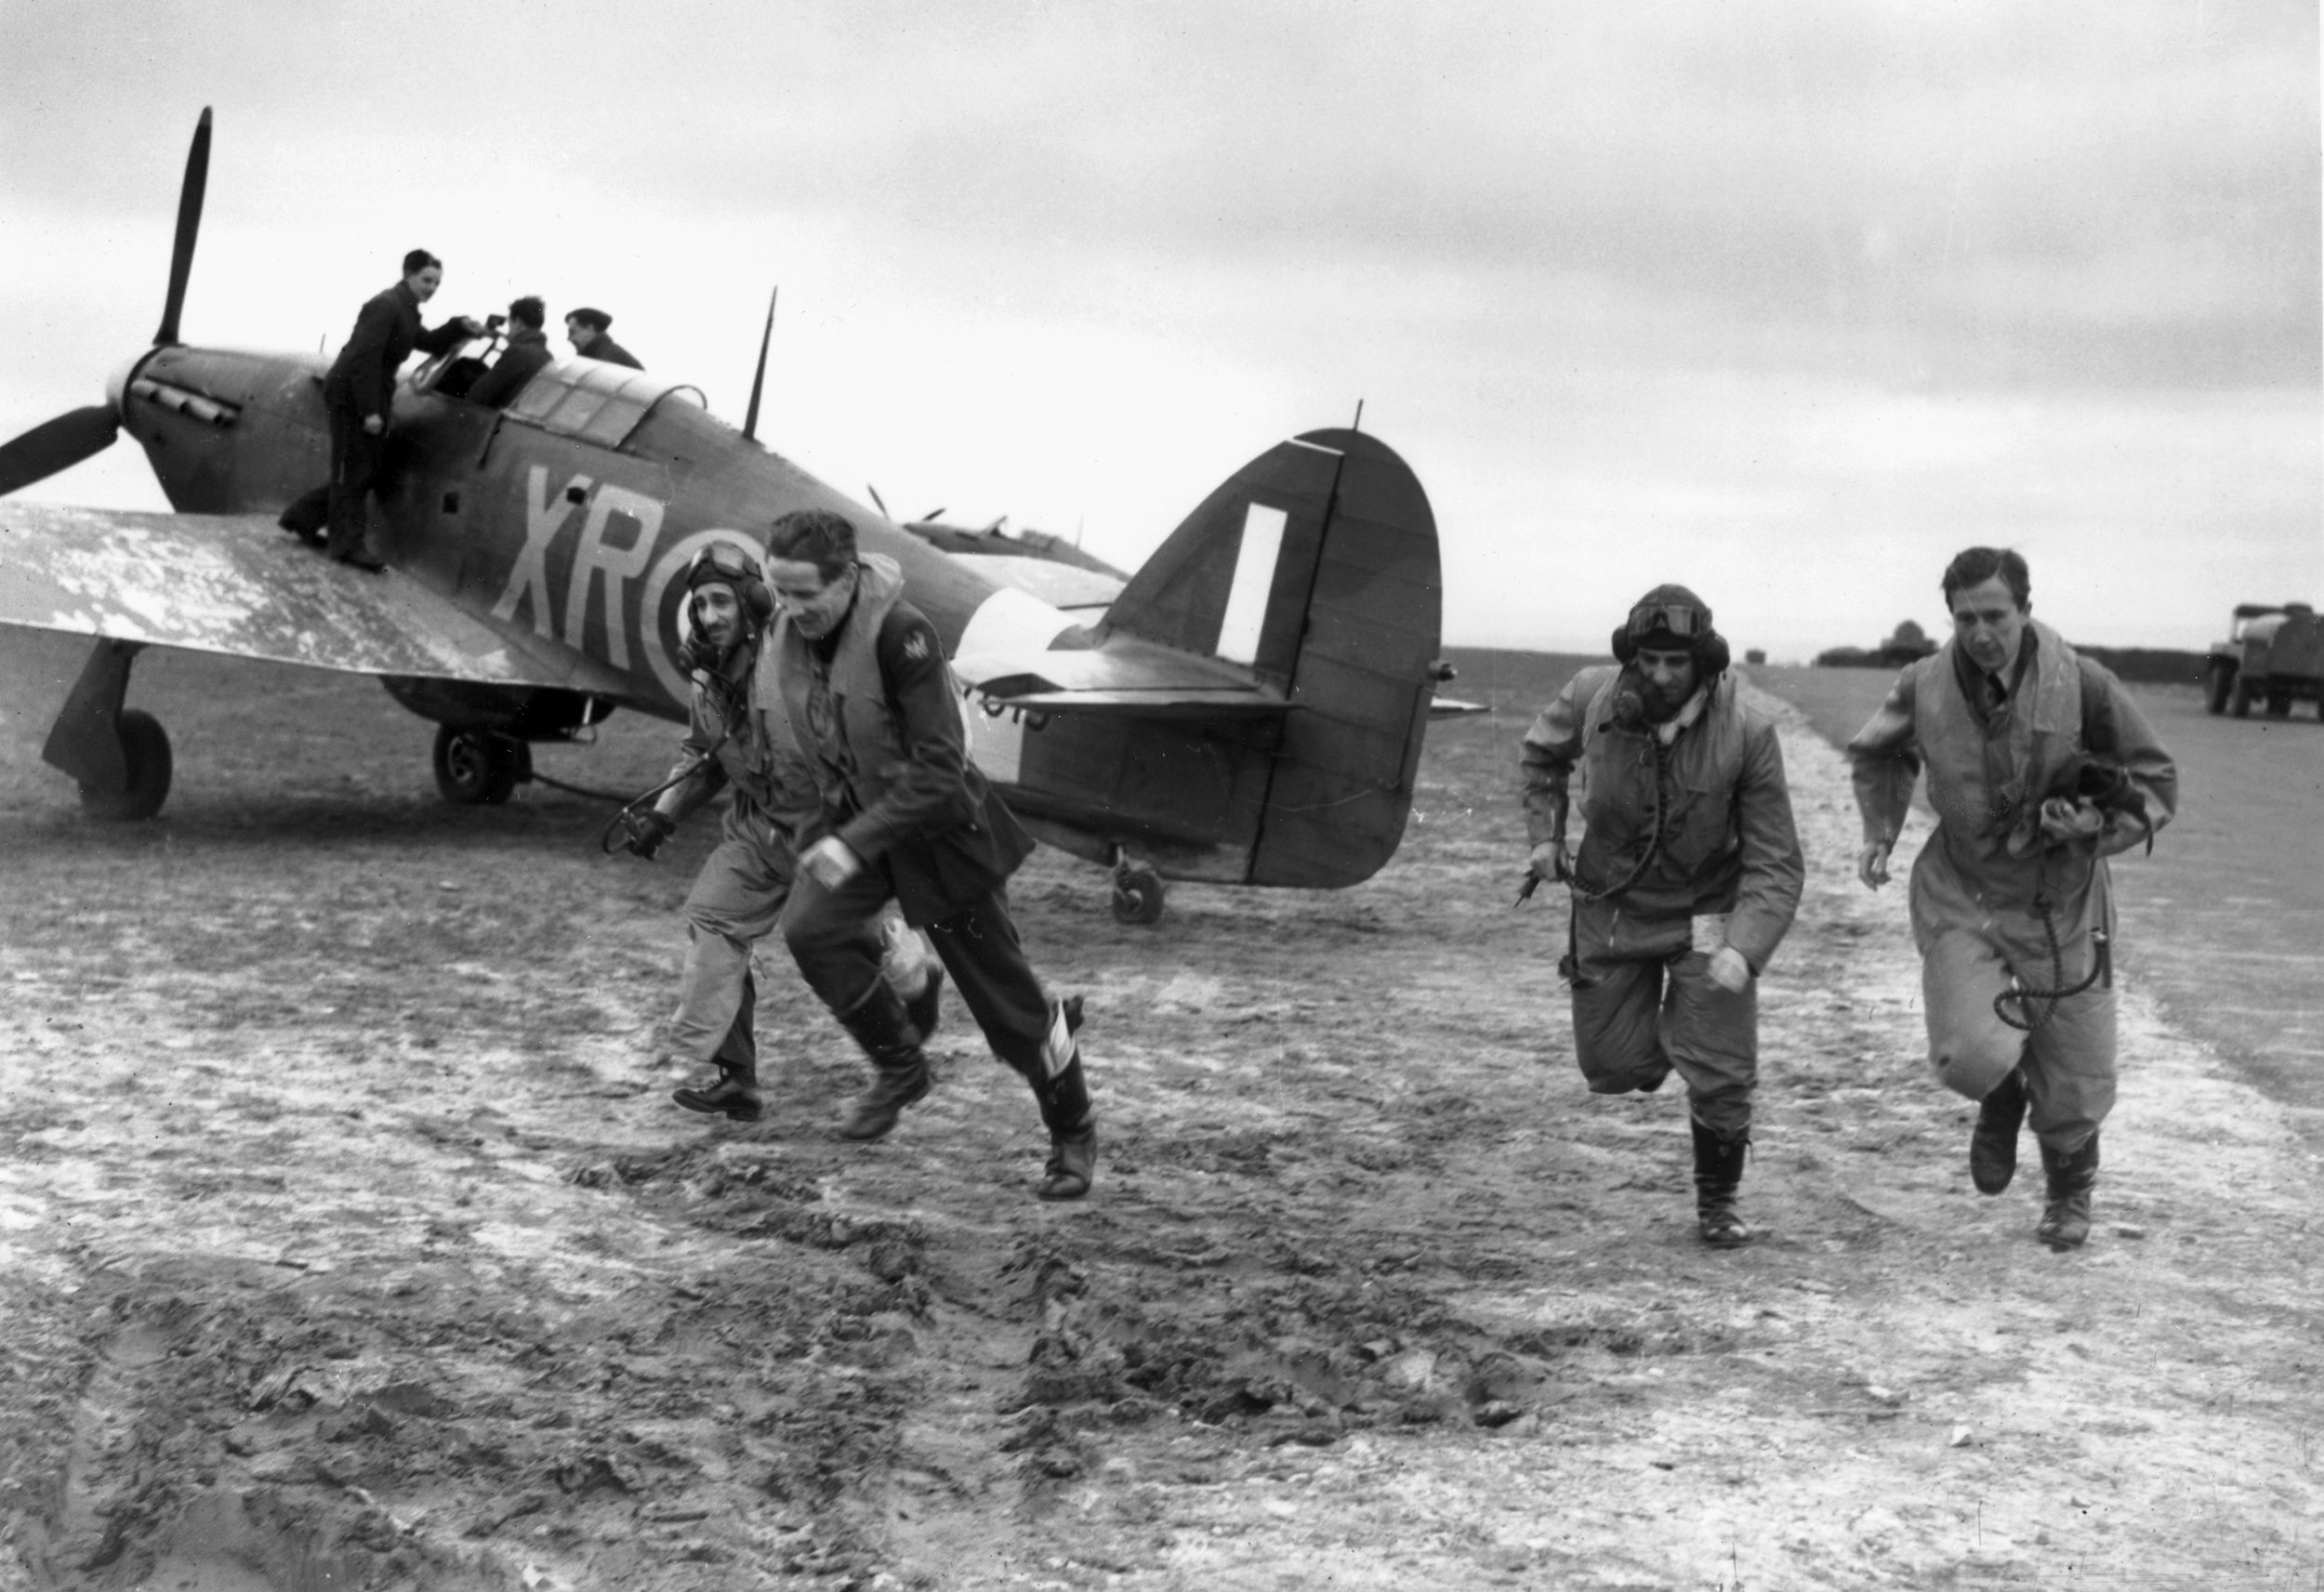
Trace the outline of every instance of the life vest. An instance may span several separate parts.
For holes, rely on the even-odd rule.
[[[1954,657],[1958,641],[1948,641],[1937,653],[1914,664],[1914,726],[1925,769],[1927,794],[1949,849],[1964,863],[1987,861],[2032,845],[2042,798],[2052,792],[2081,749],[2083,734],[2083,684],[2078,655],[2058,633],[2038,621],[2028,621],[2037,638],[2035,655],[2011,696],[1982,724],[1961,687]]]
[[[1741,878],[1741,843],[1736,792],[1743,766],[1748,729],[1733,676],[1723,674],[1681,717],[1684,722],[1667,745],[1660,744],[1651,723],[1625,729],[1612,719],[1622,671],[1610,669],[1584,709],[1579,765],[1583,786],[1577,805],[1587,825],[1578,858],[1578,875],[1588,888],[1604,889],[1627,876],[1649,845],[1656,845],[1656,858],[1619,898],[1628,910],[1649,915],[1715,910],[1732,902]]]
[[[907,761],[907,749],[880,672],[876,647],[882,625],[905,589],[900,567],[885,555],[868,554],[858,564],[858,590],[828,665],[815,654],[812,644],[782,615],[759,663],[761,686],[778,693],[799,745],[807,751],[826,809],[852,817],[877,806]]]

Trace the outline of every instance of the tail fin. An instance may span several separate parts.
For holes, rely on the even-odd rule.
[[[1433,692],[1441,626],[1441,572],[1433,518],[1418,478],[1390,448],[1361,432],[1334,428],[1306,433],[1259,456],[1209,495],[1141,569],[1111,606],[1101,628],[1241,664],[1291,704],[1269,773],[1248,883],[1335,888],[1367,879],[1393,854],[1402,839]]]

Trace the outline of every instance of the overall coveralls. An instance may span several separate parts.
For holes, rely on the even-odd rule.
[[[1905,669],[1880,709],[1847,746],[1866,841],[1894,845],[1922,767],[1937,827],[1912,867],[1908,909],[1922,964],[1923,1003],[1932,1064],[1947,1087],[1990,1105],[1974,1169],[1981,1191],[1997,1193],[2010,1182],[2020,1115],[2029,1115],[2052,1185],[2046,1239],[2061,1202],[2079,1197],[2083,1224],[2097,1166],[2097,1130],[2116,1100],[2116,998],[2096,934],[2115,934],[2107,856],[2148,841],[2176,809],[2176,769],[2116,678],[2040,622],[2030,620],[2011,680],[1997,680],[1961,658],[1955,641]],[[2117,809],[2091,838],[2061,844],[2040,831],[2040,805],[2067,783],[2084,752],[2119,762],[2145,814]]]

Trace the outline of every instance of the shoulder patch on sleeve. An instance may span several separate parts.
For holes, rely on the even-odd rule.
[[[901,651],[905,659],[917,662],[926,660],[932,652],[932,644],[928,632],[925,628],[916,626],[907,633],[902,641]]]

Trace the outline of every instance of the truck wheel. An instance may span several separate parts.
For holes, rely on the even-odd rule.
[[[2289,691],[2281,690],[2269,690],[2265,697],[2265,710],[2268,717],[2280,718],[2288,716],[2291,710],[2291,699]]]
[[[2233,664],[2223,660],[2214,660],[2208,666],[2206,705],[2209,715],[2219,716],[2226,710],[2232,692],[2236,670]]]
[[[2249,717],[2253,695],[2251,680],[2239,678],[2235,682],[2231,696],[2230,712],[2237,718]]]

